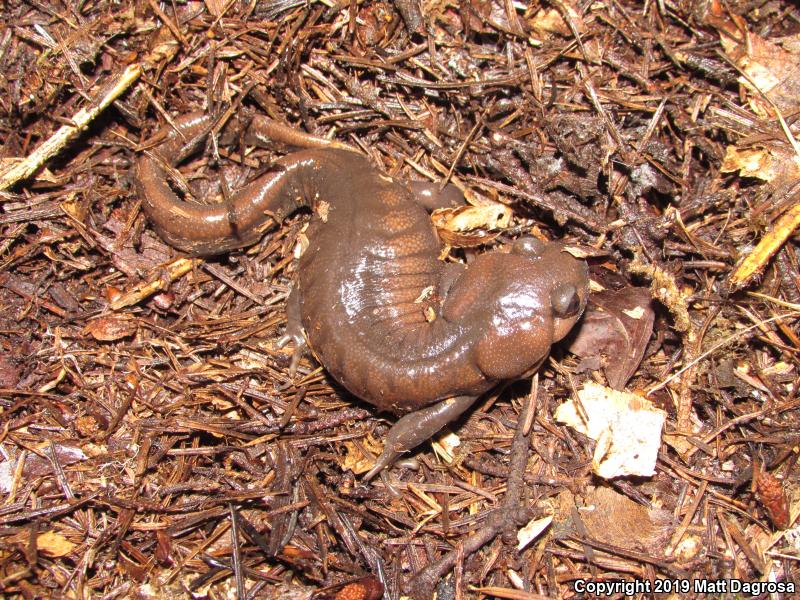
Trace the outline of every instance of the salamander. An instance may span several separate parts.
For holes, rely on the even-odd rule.
[[[202,204],[181,199],[168,183],[168,169],[201,149],[215,123],[209,115],[194,113],[181,117],[159,134],[162,142],[136,160],[134,181],[144,212],[162,238],[176,248],[194,255],[214,255],[258,242],[265,228],[302,208],[310,209],[309,244],[299,260],[298,273],[287,305],[288,325],[280,344],[295,343],[294,367],[306,342],[328,373],[351,393],[380,410],[403,415],[388,434],[384,452],[367,475],[367,480],[466,410],[481,395],[500,382],[521,378],[537,369],[554,343],[564,337],[580,318],[588,297],[587,264],[566,251],[562,244],[525,237],[480,255],[467,265],[440,261],[441,243],[430,220],[429,209],[464,201],[456,187],[421,183],[406,184],[379,173],[365,156],[342,144],[311,136],[259,116],[246,123],[234,120],[220,130],[219,144],[229,143],[238,136],[248,144],[268,145],[277,141],[303,149],[280,158],[247,184],[228,191],[221,203]]]

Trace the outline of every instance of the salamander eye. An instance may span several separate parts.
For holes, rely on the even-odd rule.
[[[516,254],[532,256],[541,254],[547,244],[533,237],[521,237],[513,242],[512,247],[512,252]]]
[[[578,292],[575,286],[569,283],[565,283],[555,288],[551,293],[551,305],[556,316],[561,318],[565,318],[573,316],[580,310],[581,302]]]

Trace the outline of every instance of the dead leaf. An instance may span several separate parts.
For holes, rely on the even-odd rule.
[[[2,355],[0,355],[0,387],[7,388],[14,388],[17,384],[21,376],[19,370],[9,359]]]
[[[358,445],[350,441],[344,441],[343,443],[346,453],[344,457],[340,462],[340,466],[344,469],[350,470],[356,475],[360,475],[369,471],[374,465],[374,459],[365,455],[361,450]]]
[[[568,349],[585,360],[591,368],[602,367],[610,386],[618,390],[623,389],[640,364],[653,330],[654,314],[650,292],[645,288],[628,287],[615,291],[607,290],[591,294],[588,305],[580,326],[572,340]]]
[[[50,445],[50,441],[38,447],[39,453],[29,453],[25,458],[25,462],[22,468],[22,474],[23,480],[27,481],[51,474],[53,470],[53,463],[43,456]],[[58,463],[63,467],[82,461],[88,458],[81,448],[56,443],[54,447]],[[13,458],[0,462],[0,493],[10,493],[14,474],[18,466],[17,463],[18,459]]]
[[[313,594],[314,600],[378,600],[384,597],[384,589],[383,585],[375,575],[368,575],[360,578],[327,588],[323,593],[317,594]],[[276,595],[275,598],[289,598],[284,595]]]
[[[766,119],[795,114],[800,110],[800,46],[794,38],[785,38],[783,47],[748,31],[747,20],[727,10],[719,0],[712,0],[700,19],[718,29],[723,48],[730,60],[742,73],[738,81],[749,93],[748,104],[757,115]],[[794,139],[789,139],[793,148],[776,143],[745,148],[741,147],[727,148],[721,172],[739,172],[741,176],[755,177],[771,184],[775,190],[793,187],[800,174],[800,160]],[[755,280],[761,273],[770,259],[800,225],[800,206],[795,205],[778,220],[773,228],[750,254],[744,258],[730,278],[729,283],[732,290],[740,289]],[[791,136],[784,123],[784,135]]]
[[[556,34],[562,36],[571,36],[572,32],[569,25],[564,19],[561,13],[557,10],[553,8],[547,9],[544,8],[537,11],[528,21],[533,30],[541,36],[548,34]],[[584,33],[586,29],[585,23],[580,13],[574,8],[565,2],[563,5],[567,16],[579,34]]]
[[[224,13],[225,6],[225,2],[221,0],[203,0],[210,14],[214,16],[214,17],[218,17]]]
[[[38,535],[36,543],[38,551],[50,557],[56,558],[65,556],[71,553],[77,545],[70,541],[62,535],[53,531],[48,531]]]
[[[766,182],[772,182],[786,171],[787,166],[793,165],[797,172],[797,164],[794,160],[794,154],[779,147],[740,148],[735,146],[729,146],[720,169],[724,173],[738,172],[743,177],[753,177]]]
[[[587,382],[578,393],[580,405],[571,399],[559,406],[555,414],[556,420],[567,425],[597,441],[592,464],[593,472],[606,479],[631,475],[650,476],[654,474],[657,455],[661,442],[661,434],[666,417],[666,412],[654,407],[650,401],[637,395],[613,390],[592,382]]]
[[[511,209],[503,204],[492,203],[478,206],[461,206],[454,208],[448,208],[438,209],[432,212],[431,219],[439,235],[443,242],[453,247],[472,247],[487,243],[497,237],[498,233],[489,231],[508,228],[512,214]]]
[[[779,529],[785,529],[789,527],[790,523],[789,505],[784,488],[783,483],[772,474],[766,471],[754,470],[754,485],[757,499],[764,507],[773,525]]]
[[[104,316],[89,322],[83,329],[84,335],[90,335],[95,339],[99,341],[115,341],[122,338],[131,336],[135,334],[138,328],[138,324],[136,320],[125,316]]]
[[[661,509],[651,508],[638,504],[625,496],[605,487],[596,487],[583,497],[583,506],[577,509],[589,536],[617,546],[633,550],[640,549],[658,553],[663,552],[669,533],[669,526],[672,520],[669,513]]]
[[[739,83],[750,92],[748,102],[752,110],[759,116],[771,118],[776,116],[775,107],[784,115],[796,112],[800,106],[800,55],[782,48],[776,44],[748,31],[745,19],[726,10],[719,0],[713,0],[704,20],[718,30],[723,49],[730,59],[743,73],[739,78]]]

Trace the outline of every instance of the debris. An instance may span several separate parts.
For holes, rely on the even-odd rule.
[[[631,475],[650,476],[654,474],[657,454],[661,444],[661,435],[666,416],[665,412],[654,407],[650,401],[638,395],[617,391],[588,381],[578,393],[579,404],[572,399],[560,405],[555,412],[556,420],[569,426],[597,441],[592,464],[593,472],[606,479]]]

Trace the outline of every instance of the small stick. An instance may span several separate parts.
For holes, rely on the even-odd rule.
[[[89,124],[136,81],[141,74],[142,70],[140,64],[132,64],[127,67],[117,79],[102,89],[98,99],[93,100],[91,105],[80,110],[71,118],[73,125],[63,125],[49,138],[28,156],[13,163],[6,169],[0,169],[0,191],[7,189],[19,181],[27,178],[40,168],[45,162],[57,154],[75,137],[82,131],[87,128]]]

